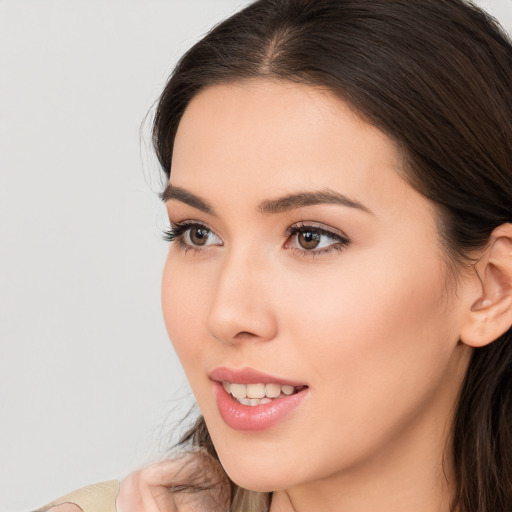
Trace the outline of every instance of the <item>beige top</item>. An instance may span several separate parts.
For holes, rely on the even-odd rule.
[[[120,489],[120,483],[117,479],[88,486],[72,492],[38,509],[34,512],[47,512],[51,507],[65,503],[73,503],[79,506],[83,512],[116,512],[116,507],[115,503]]]

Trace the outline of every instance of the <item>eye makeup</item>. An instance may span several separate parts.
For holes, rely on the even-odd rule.
[[[286,247],[303,256],[315,256],[345,249],[350,243],[350,239],[344,233],[331,230],[312,224],[302,222],[290,226],[287,230],[288,238],[285,244]]]
[[[206,247],[213,245],[224,245],[219,237],[209,228],[206,225],[196,221],[187,221],[179,223],[171,223],[169,229],[165,230],[163,234],[163,240],[170,243],[176,243],[177,247],[185,251],[192,250],[199,252],[205,250]]]
[[[301,256],[315,256],[343,250],[350,244],[350,239],[344,233],[330,230],[312,223],[300,222],[288,227],[285,232],[286,238],[283,247]],[[171,223],[170,228],[164,231],[163,236],[164,241],[176,244],[178,248],[186,252],[190,250],[197,252],[205,251],[210,246],[223,246],[223,241],[205,224],[195,221],[185,221],[178,223]]]

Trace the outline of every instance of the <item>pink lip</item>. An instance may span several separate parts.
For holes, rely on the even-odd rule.
[[[273,375],[267,374],[251,368],[247,367],[239,369],[235,369],[224,367],[218,367],[209,374],[209,378],[214,381],[219,382],[225,381],[233,383],[247,384],[254,383],[262,383],[266,384],[271,383],[276,383],[282,385],[290,385],[296,387],[307,385],[305,383],[286,379]]]
[[[283,420],[300,406],[309,393],[308,386],[293,395],[274,399],[270,403],[254,406],[248,406],[240,403],[224,390],[222,381],[232,382],[244,384],[255,383],[276,383],[282,385],[303,386],[304,384],[276,377],[248,368],[237,370],[225,368],[217,368],[209,375],[212,382],[214,394],[220,414],[226,424],[233,429],[241,431],[258,431],[270,428]]]

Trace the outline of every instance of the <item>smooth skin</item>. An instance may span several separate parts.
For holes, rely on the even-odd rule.
[[[162,283],[163,313],[170,337],[184,367],[223,466],[231,479],[248,490],[274,491],[271,512],[411,512],[447,512],[454,482],[450,456],[450,432],[454,405],[474,347],[492,342],[512,325],[512,226],[508,223],[496,229],[473,269],[459,269],[455,278],[439,240],[435,207],[405,181],[401,155],[389,137],[359,118],[345,104],[327,92],[304,85],[262,80],[209,87],[192,100],[180,123],[175,142],[167,209],[172,226],[187,224],[170,246]],[[280,423],[262,431],[237,431],[226,425],[219,414],[208,373],[221,365],[236,369],[248,367],[309,386],[307,399]],[[131,485],[131,493],[151,485],[151,475]],[[297,206],[297,194],[316,194],[307,206]],[[341,203],[331,200],[334,194],[345,197]],[[277,203],[277,199],[292,196],[296,199]]]
[[[274,491],[272,512],[316,510],[362,512],[447,511],[453,472],[446,456],[454,403],[470,359],[471,347],[459,340],[484,292],[478,275],[467,271],[456,286],[439,241],[434,207],[402,178],[401,157],[394,144],[380,131],[359,119],[348,107],[328,93],[306,86],[281,82],[257,81],[250,83],[214,86],[196,96],[185,112],[176,136],[170,184],[201,198],[211,209],[208,213],[177,198],[166,201],[171,224],[191,222],[204,227],[189,229],[171,244],[163,276],[162,301],[167,330],[184,367],[225,470],[236,483],[251,490]],[[208,375],[217,366],[248,367],[308,385],[308,399],[281,423],[261,432],[235,431],[226,425],[219,414]],[[323,203],[269,213],[261,205],[285,196],[326,191],[341,194],[362,207]],[[304,236],[286,231],[296,225],[317,227],[318,248],[304,244]]]

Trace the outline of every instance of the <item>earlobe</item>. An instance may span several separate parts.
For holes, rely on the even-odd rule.
[[[485,346],[498,338],[512,327],[512,224],[508,223],[500,226],[494,230],[490,237],[488,246],[482,257],[476,265],[476,270],[481,284],[478,298],[472,304],[466,320],[461,330],[460,337],[462,342],[475,348]]]

